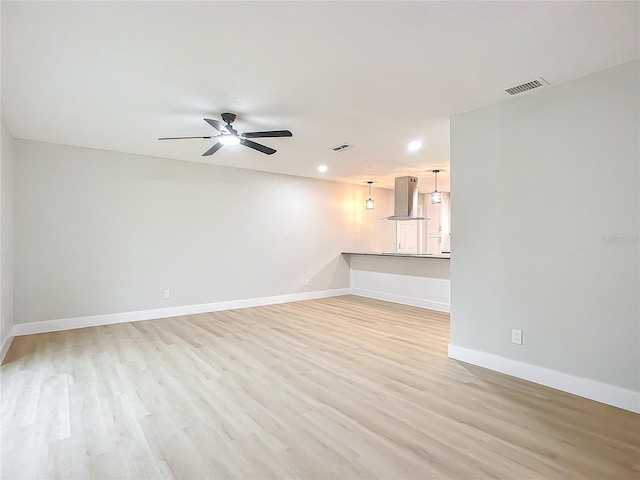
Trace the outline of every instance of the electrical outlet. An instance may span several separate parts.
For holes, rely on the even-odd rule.
[[[522,330],[516,329],[512,329],[512,335],[511,339],[512,343],[520,345],[522,345]]]
[[[169,299],[170,297],[170,291],[169,289],[165,289],[163,292],[163,298],[165,299]]]
[[[307,286],[309,286],[310,281],[307,277],[304,281],[304,285]]]

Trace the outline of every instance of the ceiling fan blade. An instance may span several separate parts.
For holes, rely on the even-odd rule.
[[[166,140],[185,139],[210,139],[215,137],[209,136],[202,136],[204,137],[198,136],[189,136],[187,137],[161,137],[157,139],[160,140]]]
[[[223,145],[222,143],[218,142],[212,147],[203,154],[202,156],[209,156],[213,154],[220,149]]]
[[[276,150],[266,146],[249,140],[243,139],[241,139],[241,144],[266,154],[269,155],[275,154]]]
[[[219,121],[212,119],[203,119],[208,123],[215,129],[219,132],[220,132],[222,127],[222,123]]]
[[[249,132],[242,135],[246,138],[257,138],[278,137],[292,137],[292,133],[288,130],[277,130],[275,131]]]

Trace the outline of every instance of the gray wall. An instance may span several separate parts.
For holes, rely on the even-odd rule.
[[[13,139],[4,122],[0,121],[1,162],[0,167],[0,290],[0,316],[1,320],[0,331],[0,346],[5,341],[11,330],[13,323],[13,256],[14,234],[14,153]]]
[[[392,213],[392,191],[376,189],[376,210],[366,213],[364,206],[368,188],[319,180],[35,142],[16,140],[15,321],[19,323],[216,302],[349,287],[349,267],[339,252],[357,249],[388,250],[394,248],[394,224],[379,219]],[[163,289],[171,289],[171,300],[162,299]],[[310,286],[304,286],[304,278],[310,278]]]
[[[637,61],[452,118],[451,122],[453,234],[451,344],[465,347],[634,390],[640,390],[639,211],[639,65]],[[511,328],[522,328],[524,344],[520,347],[510,342]]]

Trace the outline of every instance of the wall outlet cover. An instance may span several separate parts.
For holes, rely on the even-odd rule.
[[[522,345],[522,330],[516,329],[512,329],[512,335],[511,339],[512,343],[520,345]]]

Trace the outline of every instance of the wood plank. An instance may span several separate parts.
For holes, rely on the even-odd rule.
[[[448,359],[449,317],[443,313],[358,297],[348,296],[20,337],[15,339],[2,367],[1,430],[2,478],[345,478],[356,479],[411,478],[621,478],[638,479],[640,472],[640,415]]]

